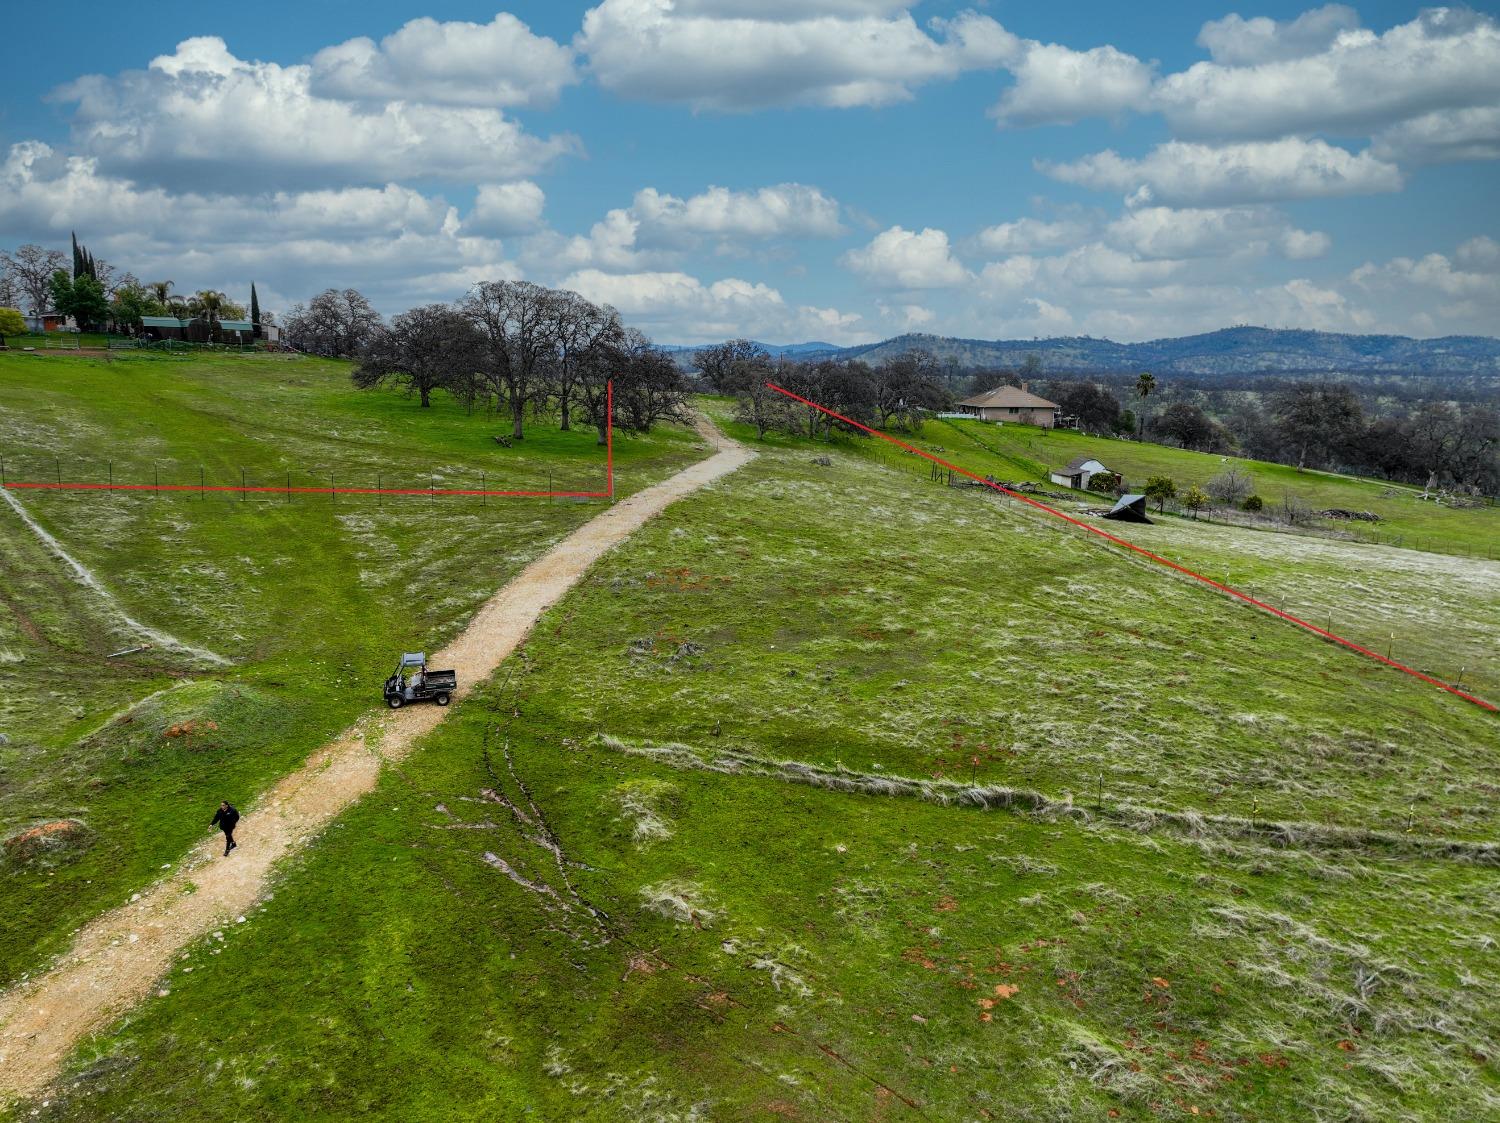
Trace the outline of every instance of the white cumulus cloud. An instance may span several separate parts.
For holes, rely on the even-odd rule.
[[[1225,66],[1250,66],[1305,57],[1325,51],[1342,33],[1357,30],[1360,26],[1359,14],[1351,7],[1340,4],[1330,4],[1303,13],[1293,20],[1279,21],[1265,17],[1245,18],[1236,13],[1204,24],[1197,39],[1198,44],[1208,49],[1214,61]]]
[[[961,285],[970,279],[970,274],[953,255],[946,232],[931,227],[912,232],[898,225],[881,232],[866,246],[849,251],[842,260],[847,267],[881,287],[913,290],[947,288]]]
[[[316,96],[357,101],[409,100],[437,104],[477,106],[545,106],[554,103],[562,89],[578,80],[572,48],[532,33],[527,25],[509,13],[499,12],[488,25],[462,21],[442,22],[426,17],[412,20],[378,43],[364,36],[318,51],[312,59],[310,90]]]
[[[1280,212],[1265,206],[1178,209],[1156,206],[1132,208],[1109,225],[1105,238],[1113,245],[1147,258],[1176,258],[1258,256],[1273,252],[1296,261],[1326,254],[1331,242],[1326,234],[1298,229]]]
[[[520,275],[498,240],[466,233],[456,209],[443,200],[400,185],[248,193],[174,192],[155,186],[141,186],[102,172],[92,158],[61,155],[39,141],[14,145],[0,164],[0,237],[65,244],[71,230],[82,231],[96,255],[145,279],[170,277],[193,287],[216,287],[244,299],[251,280],[256,280],[268,311],[329,286],[360,288],[387,311],[399,311],[415,300],[455,299],[476,279]]]
[[[59,98],[77,103],[72,132],[83,153],[97,158],[104,170],[182,188],[238,190],[259,186],[323,186],[350,183],[378,183],[415,176],[498,182],[533,173],[579,147],[573,137],[536,138],[494,108],[430,106],[401,100],[363,105],[316,95],[311,88],[311,68],[237,59],[217,36],[184,40],[173,54],[155,58],[146,71],[128,71],[116,77],[88,76],[62,89]]]
[[[636,194],[632,209],[646,225],[664,230],[741,238],[806,237],[834,237],[843,233],[838,202],[817,188],[795,183],[785,183],[749,191],[738,191],[714,185],[702,193],[685,199],[647,188]]]
[[[1161,81],[1154,100],[1178,135],[1223,138],[1275,137],[1316,132],[1332,135],[1367,136],[1380,129],[1425,114],[1500,104],[1500,26],[1490,17],[1461,8],[1434,8],[1379,35],[1369,31],[1341,30],[1323,50],[1245,66],[1204,61]]]
[[[982,252],[997,254],[1027,253],[1043,250],[1068,248],[1081,242],[1089,235],[1090,225],[1079,220],[1065,219],[1050,222],[1034,218],[1026,217],[1013,221],[999,224],[983,229],[976,237],[976,244]]]
[[[466,232],[499,236],[524,233],[536,230],[541,226],[546,195],[538,185],[528,180],[501,184],[481,184],[477,190],[475,202],[464,224]]]
[[[831,308],[789,304],[778,290],[764,284],[736,278],[726,278],[706,284],[692,275],[678,271],[651,271],[623,274],[585,268],[562,279],[561,285],[599,303],[606,303],[618,308],[626,320],[659,339],[679,343],[700,343],[736,337],[753,338],[775,343],[817,339],[842,344],[868,340],[872,335],[862,328],[861,316]]]
[[[1487,236],[1479,236],[1463,242],[1456,251],[1455,258],[1461,265],[1476,272],[1500,273],[1500,242]]]
[[[782,239],[835,237],[843,233],[839,202],[815,187],[790,182],[751,190],[734,190],[714,185],[699,194],[683,198],[648,187],[637,192],[629,207],[612,209],[586,234],[565,238],[550,231],[532,240],[528,253],[533,260],[553,259],[567,268],[595,266],[611,269],[636,270],[659,267],[711,240],[719,252],[735,252],[743,242]]]
[[[1371,150],[1383,159],[1426,164],[1456,161],[1500,159],[1500,105],[1428,113],[1399,123],[1376,134]]]
[[[1039,170],[1062,182],[1127,193],[1134,202],[1177,206],[1222,205],[1306,198],[1330,197],[1398,191],[1404,182],[1399,168],[1367,151],[1353,153],[1324,141],[1291,137],[1277,140],[1218,145],[1171,141],[1158,146],[1141,159],[1126,158],[1109,149],[1069,163],[1038,162]]]
[[[972,69],[994,67],[1013,57],[1020,42],[991,18],[967,11],[953,19],[931,21],[932,34],[918,26],[904,3],[817,2],[804,5],[775,0],[764,13],[760,4],[714,0],[605,0],[586,14],[575,43],[603,88],[626,97],[688,104],[699,109],[741,111],[780,105],[808,104],[843,108],[884,105],[908,99],[915,87]]]
[[[990,114],[1003,126],[1071,123],[1088,116],[1113,116],[1129,111],[1147,108],[1156,76],[1155,67],[1109,45],[1080,52],[1058,44],[1028,43],[1019,61],[1009,64],[1016,81],[993,108]]]

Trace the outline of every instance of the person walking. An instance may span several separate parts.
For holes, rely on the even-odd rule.
[[[218,826],[223,831],[225,838],[225,848],[224,855],[226,856],[238,846],[233,837],[233,832],[240,817],[239,812],[227,801],[222,800],[211,822],[211,826]]]

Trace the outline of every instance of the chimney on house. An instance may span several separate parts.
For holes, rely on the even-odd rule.
[[[1025,392],[1029,392],[1029,381],[1023,380],[1020,388]]]

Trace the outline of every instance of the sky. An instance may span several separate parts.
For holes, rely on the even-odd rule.
[[[358,287],[386,314],[461,296],[478,281],[523,278],[609,303],[659,342],[689,344],[741,336],[771,342],[861,343],[913,331],[989,339],[1084,335],[1136,341],[1246,324],[1415,335],[1500,334],[1500,21],[1494,8],[1421,8],[1398,4],[1031,4],[994,0],[602,0],[599,4],[267,1],[239,11],[161,0],[149,8],[58,0],[48,6],[49,50],[11,50],[0,95],[0,248],[31,241],[64,249],[73,230],[95,255],[146,280],[172,279],[179,290],[218,289],[243,302],[254,280],[263,308],[281,311],[325,288]]]

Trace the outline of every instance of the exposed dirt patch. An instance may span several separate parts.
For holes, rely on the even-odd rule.
[[[6,838],[0,846],[0,856],[6,866],[20,866],[39,861],[56,861],[77,853],[87,846],[90,832],[84,823],[75,819],[62,819],[39,824],[19,831]]]

